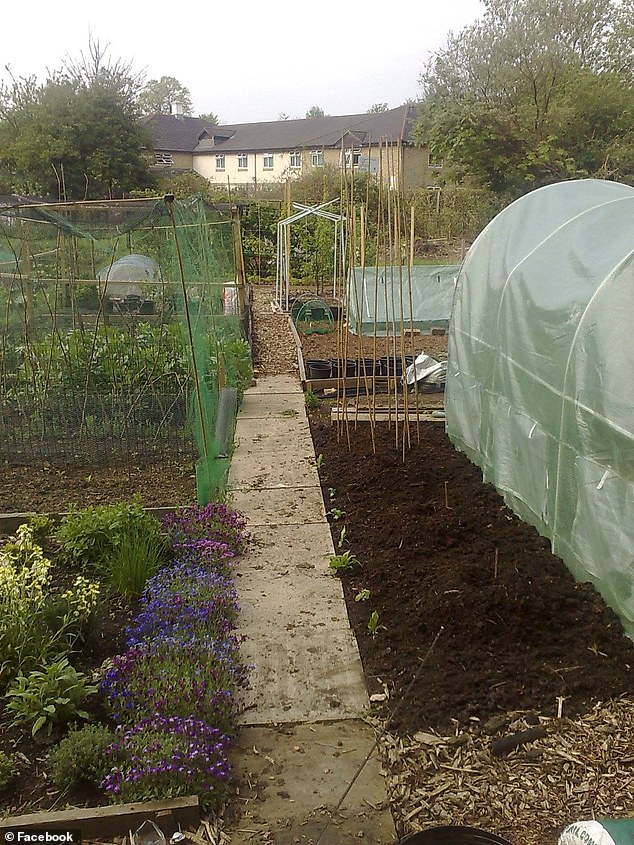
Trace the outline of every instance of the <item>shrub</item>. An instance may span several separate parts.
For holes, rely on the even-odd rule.
[[[124,502],[110,505],[94,506],[79,510],[73,506],[62,520],[56,534],[56,538],[60,545],[60,551],[64,558],[75,563],[92,566],[96,568],[108,567],[108,561],[115,552],[135,538],[144,537],[160,543],[160,523],[152,516],[144,511],[141,500],[137,497],[130,502]]]
[[[89,718],[88,713],[81,708],[87,697],[97,691],[97,687],[88,685],[85,676],[73,668],[66,658],[62,658],[38,670],[34,670],[27,676],[20,674],[9,687],[6,694],[8,701],[6,708],[9,713],[13,714],[12,725],[29,724],[34,735],[46,725],[49,736],[54,725],[64,725],[75,718]]]
[[[0,751],[0,794],[7,788],[18,774],[18,770],[13,755],[9,755],[2,751]]]
[[[103,725],[87,725],[80,728],[74,728],[69,733],[49,755],[49,767],[53,783],[60,788],[86,783],[98,787],[111,769],[113,764],[112,755],[106,752],[115,741],[115,734]]]
[[[128,802],[141,800],[166,799],[193,794],[198,795],[205,812],[217,806],[224,793],[229,772],[228,755],[229,739],[216,728],[201,721],[190,718],[152,716],[142,720],[133,728],[124,732],[120,741],[112,746],[112,753],[120,755],[123,760],[105,779],[103,784],[108,792],[119,801]]]

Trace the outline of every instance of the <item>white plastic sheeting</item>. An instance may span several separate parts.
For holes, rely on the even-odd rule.
[[[561,556],[578,580],[591,580],[620,617],[629,636],[634,636],[634,191],[630,186],[599,180],[581,180],[545,187],[523,197],[504,210],[485,228],[470,249],[458,277],[450,332],[446,403],[447,430],[452,442],[482,468],[484,480],[494,484],[514,511],[551,540],[553,552]]]
[[[416,265],[412,267],[395,265],[385,267],[367,268],[355,267],[351,270],[347,292],[347,312],[350,331],[356,334],[374,335],[400,334],[402,325],[406,329],[415,328],[423,334],[429,334],[434,327],[448,328],[459,265]]]

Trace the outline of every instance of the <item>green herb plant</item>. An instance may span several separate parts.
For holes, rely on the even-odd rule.
[[[103,725],[86,725],[80,728],[76,725],[49,754],[48,765],[53,783],[60,788],[86,783],[97,787],[110,771],[113,765],[112,753],[106,753],[115,741],[115,734]]]
[[[161,538],[151,533],[146,533],[142,531],[131,531],[124,542],[118,544],[103,566],[109,581],[117,593],[127,598],[131,598],[140,596],[148,579],[156,573],[164,562],[165,554],[165,546]]]
[[[336,488],[330,486],[327,490],[330,502],[331,501],[333,501],[336,496]]]
[[[323,466],[324,460],[323,454],[320,453],[316,458],[316,465],[317,469],[319,469]]]
[[[0,795],[7,788],[18,774],[18,770],[15,762],[15,758],[13,755],[9,755],[2,751],[0,751]]]
[[[97,687],[88,684],[85,676],[70,665],[68,659],[64,657],[46,666],[41,670],[34,670],[27,676],[20,674],[9,687],[6,694],[7,701],[6,710],[12,717],[12,725],[26,724],[30,726],[33,737],[46,725],[49,736],[54,726],[63,725],[76,718],[89,719],[89,714],[81,707],[88,697],[97,692]]]
[[[346,512],[338,508],[334,507],[327,512],[327,515],[331,516],[334,521],[338,521],[346,516]]]
[[[108,560],[115,551],[135,537],[144,536],[160,542],[160,522],[144,511],[140,497],[136,497],[130,502],[94,506],[82,509],[71,507],[68,513],[62,520],[56,533],[62,557],[71,562],[96,568],[108,567]]]
[[[99,600],[99,585],[80,575],[75,578],[72,587],[53,597],[51,590],[51,561],[44,555],[41,546],[34,542],[32,526],[25,524],[18,529],[16,537],[0,551],[0,675],[0,692],[19,673],[23,674],[72,651],[75,643],[83,634],[95,614]]]
[[[308,410],[313,410],[317,408],[319,404],[319,399],[310,388],[305,391],[304,397],[305,399],[305,405]]]
[[[353,601],[358,602],[367,601],[370,597],[370,590],[366,588],[362,588],[364,589],[359,590],[355,596]]]

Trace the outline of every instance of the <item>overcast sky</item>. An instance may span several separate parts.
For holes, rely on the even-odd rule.
[[[150,79],[171,76],[190,89],[195,113],[215,112],[224,123],[276,120],[281,113],[301,118],[313,104],[334,115],[365,112],[373,103],[386,102],[391,108],[419,95],[418,77],[428,56],[443,44],[450,29],[457,32],[484,12],[480,0],[397,0],[357,3],[334,0],[242,0],[238,2],[139,2],[135,0],[16,0],[3,3],[3,36],[0,51],[0,76],[7,79],[6,65],[15,76],[35,75],[43,80],[47,68],[57,69],[66,57],[76,58],[87,49],[90,34],[108,49],[109,57],[129,62]]]

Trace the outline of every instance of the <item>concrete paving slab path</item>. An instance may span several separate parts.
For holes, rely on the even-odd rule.
[[[378,760],[373,754],[336,816],[330,816],[374,743],[374,732],[361,718],[370,706],[356,641],[350,628],[340,581],[329,573],[328,561],[334,550],[322,498],[302,393],[297,381],[287,376],[265,377],[246,393],[238,420],[230,478],[232,503],[248,517],[253,545],[237,566],[236,579],[242,611],[239,633],[244,636],[243,659],[252,668],[234,761],[240,789],[230,811],[231,843],[259,843],[341,845],[358,841],[386,845],[396,840]]]

